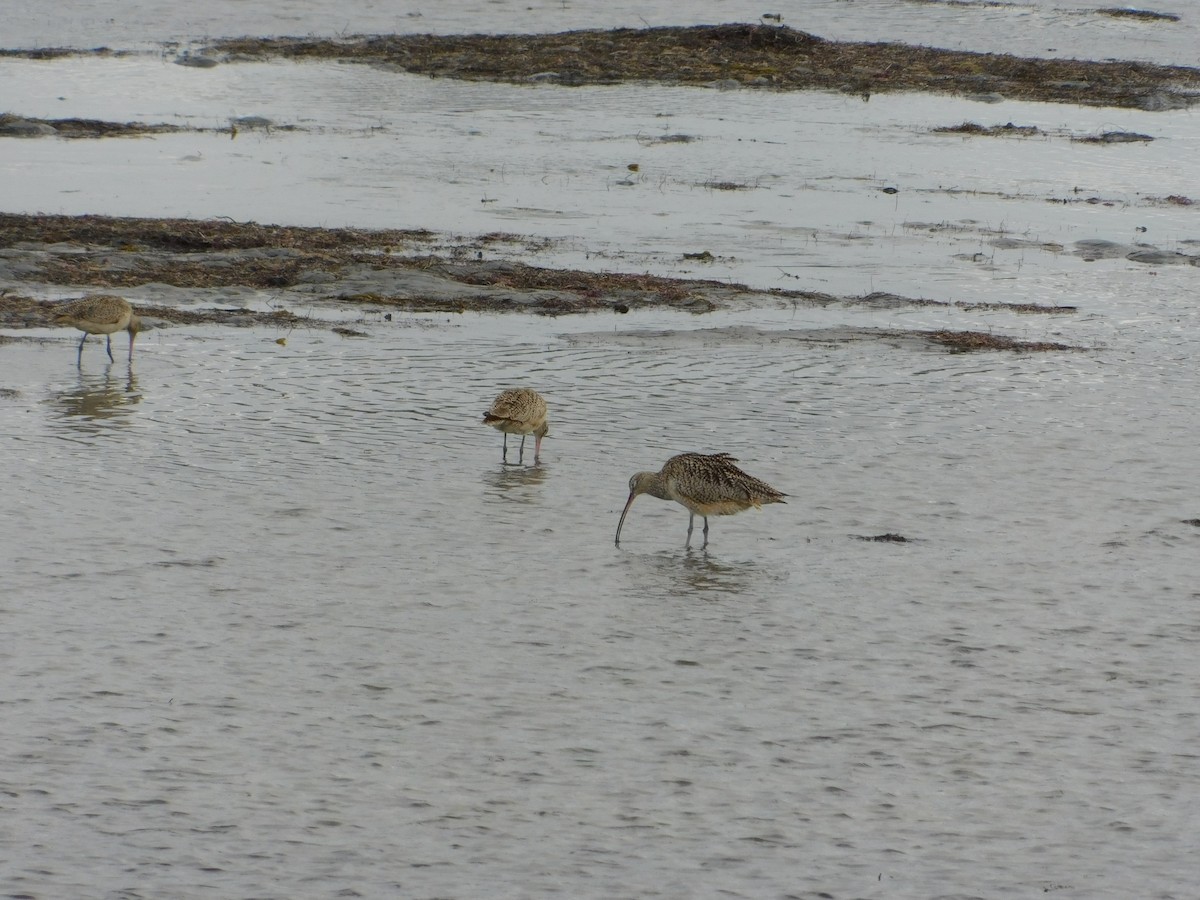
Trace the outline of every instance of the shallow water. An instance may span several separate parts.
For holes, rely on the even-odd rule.
[[[415,320],[369,324],[367,339],[235,329],[162,329],[144,336],[132,369],[88,345],[81,372],[66,341],[5,346],[8,395],[0,407],[9,477],[0,542],[11,554],[5,594],[6,806],[30,843],[5,879],[11,891],[190,896],[404,895],[463,896],[905,895],[1185,896],[1199,874],[1191,846],[1195,823],[1196,531],[1196,375],[1147,346],[1055,355],[949,355],[874,342],[804,345],[785,337],[825,315],[783,312],[703,318],[706,328],[758,327],[725,340],[682,317]],[[710,548],[684,550],[685,511],[645,497],[634,503],[620,550],[611,543],[628,475],[689,449],[734,451],[748,470],[791,494],[789,504],[713,522]],[[476,423],[497,384],[532,383],[547,391],[554,417],[540,467],[500,465],[500,436]],[[858,540],[888,531],[911,538],[905,545]]]
[[[916,96],[858,98],[626,87],[574,91],[415,80],[362,67],[261,65],[192,70],[141,58],[0,63],[0,77],[24,114],[224,124],[231,115],[266,115],[301,131],[129,141],[0,141],[6,209],[433,228],[464,236],[498,229],[553,240],[527,262],[722,277],[760,286],[1059,304],[1079,310],[1048,316],[938,308],[745,309],[702,317],[646,312],[562,318],[352,315],[365,339],[315,329],[155,328],[140,337],[132,367],[118,336],[111,364],[94,338],[76,368],[73,332],[35,331],[0,346],[0,544],[7,564],[0,599],[0,690],[6,738],[0,748],[0,887],[30,897],[1003,897],[1190,897],[1197,882],[1197,564],[1197,267],[1127,259],[1137,243],[1195,254],[1196,211],[1151,199],[1196,192],[1199,135],[1193,113],[1139,113]],[[120,44],[243,32],[369,31],[406,12],[366,3],[340,7],[354,24],[327,28],[328,6],[125,4],[126,17],[81,3],[70,20],[36,19],[35,44]],[[733,452],[748,471],[791,495],[787,504],[712,522],[710,547],[685,549],[686,511],[644,496],[634,503],[618,550],[612,539],[630,475],[686,450]],[[1038,16],[1055,42],[1100,26],[1070,6],[985,7],[812,2],[812,14],[881,36],[939,22]],[[540,466],[502,466],[499,435],[477,421],[497,390],[532,384],[549,397],[552,427]],[[1051,354],[949,354],[860,329],[974,328],[1087,348]],[[968,119],[1058,130],[1032,140],[952,138],[927,132]],[[472,6],[472,29],[521,30],[560,7]],[[1154,143],[1087,147],[1068,138],[1116,127],[1154,134]],[[1176,29],[1104,22],[1105,41]],[[458,4],[442,4],[412,30],[446,30]],[[568,26],[609,23],[562,3]],[[706,267],[679,258],[704,248],[724,258]],[[756,18],[719,3],[712,20]],[[691,143],[654,143],[672,132],[699,136]],[[156,287],[128,293],[152,306]],[[892,532],[908,543],[860,540]]]

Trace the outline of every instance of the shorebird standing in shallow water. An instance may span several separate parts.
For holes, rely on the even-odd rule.
[[[140,321],[127,301],[116,295],[92,295],[57,308],[54,324],[70,325],[84,332],[78,348],[77,363],[81,362],[82,348],[89,334],[106,334],[106,347],[109,358],[112,362],[111,335],[119,331],[127,331],[129,335],[129,356],[132,360],[134,339],[140,330]]]
[[[618,547],[622,525],[633,502],[639,494],[648,494],[657,498],[678,502],[690,511],[686,546],[690,546],[695,514],[704,517],[704,547],[708,542],[708,516],[731,515],[752,507],[758,508],[767,503],[784,503],[785,494],[744,472],[734,464],[738,460],[725,453],[712,454],[684,453],[670,458],[659,472],[639,472],[630,479],[630,494],[619,521],[615,542]]]
[[[503,462],[507,463],[507,433],[522,435],[518,464],[523,461],[524,438],[531,433],[535,436],[534,462],[539,461],[541,440],[548,432],[547,405],[543,397],[533,389],[507,389],[497,396],[490,410],[484,414],[483,422],[504,433]]]

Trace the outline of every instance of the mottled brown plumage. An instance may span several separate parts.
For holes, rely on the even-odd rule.
[[[116,295],[92,295],[56,308],[55,324],[72,326],[84,332],[78,348],[77,362],[80,362],[84,342],[89,334],[106,334],[106,347],[110,360],[114,360],[111,349],[111,334],[126,330],[129,334],[129,356],[132,360],[134,340],[140,329],[140,321],[127,301]]]
[[[484,414],[483,422],[505,433],[502,461],[507,461],[507,434],[520,434],[522,438],[518,461],[523,461],[524,436],[531,434],[535,436],[535,463],[539,458],[542,438],[548,433],[548,409],[544,398],[533,389],[507,389],[497,396],[490,410]]]
[[[704,546],[708,540],[708,516],[735,514],[752,507],[757,508],[769,503],[784,503],[785,494],[744,472],[734,464],[738,460],[725,453],[710,454],[685,453],[670,458],[659,472],[638,472],[629,481],[630,493],[619,522],[615,540],[618,545],[623,522],[635,498],[642,493],[677,502],[689,510],[688,545],[692,534],[695,514],[704,517]]]

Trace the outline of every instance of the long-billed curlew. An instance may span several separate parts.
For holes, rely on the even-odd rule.
[[[483,422],[505,434],[502,461],[507,462],[507,433],[520,434],[522,438],[519,454],[519,464],[523,459],[525,436],[531,434],[535,435],[535,463],[539,459],[541,439],[548,433],[547,405],[543,397],[535,391],[527,388],[505,390],[498,395],[489,411],[483,415]]]
[[[62,306],[56,310],[55,324],[70,325],[84,332],[78,348],[77,362],[81,362],[83,345],[89,334],[106,334],[106,348],[112,362],[111,334],[126,330],[129,334],[129,356],[132,360],[134,339],[140,330],[140,321],[127,301],[116,295],[92,295]]]
[[[734,464],[738,460],[725,453],[712,454],[684,453],[670,458],[659,472],[639,472],[630,479],[630,493],[619,522],[615,541],[618,546],[622,525],[633,502],[639,494],[648,494],[657,498],[678,502],[690,511],[686,546],[690,546],[695,514],[704,517],[704,547],[708,541],[708,516],[730,515],[769,503],[784,503],[785,494],[744,472]]]

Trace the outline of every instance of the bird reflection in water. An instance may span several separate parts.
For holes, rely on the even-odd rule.
[[[633,556],[640,570],[639,579],[643,587],[656,594],[678,597],[693,597],[704,594],[715,600],[720,596],[741,595],[751,588],[762,574],[762,570],[751,563],[717,562],[706,549],[687,548],[681,556],[677,551],[663,551]]]
[[[548,468],[544,463],[533,466],[517,466],[502,464],[499,468],[486,472],[482,478],[485,488],[485,497],[509,502],[528,503],[540,496],[538,488],[546,478]]]
[[[105,420],[120,421],[131,414],[135,405],[140,403],[141,395],[131,363],[127,367],[110,365],[101,373],[78,373],[76,386],[55,392],[51,399],[54,406],[70,425],[93,431]]]

